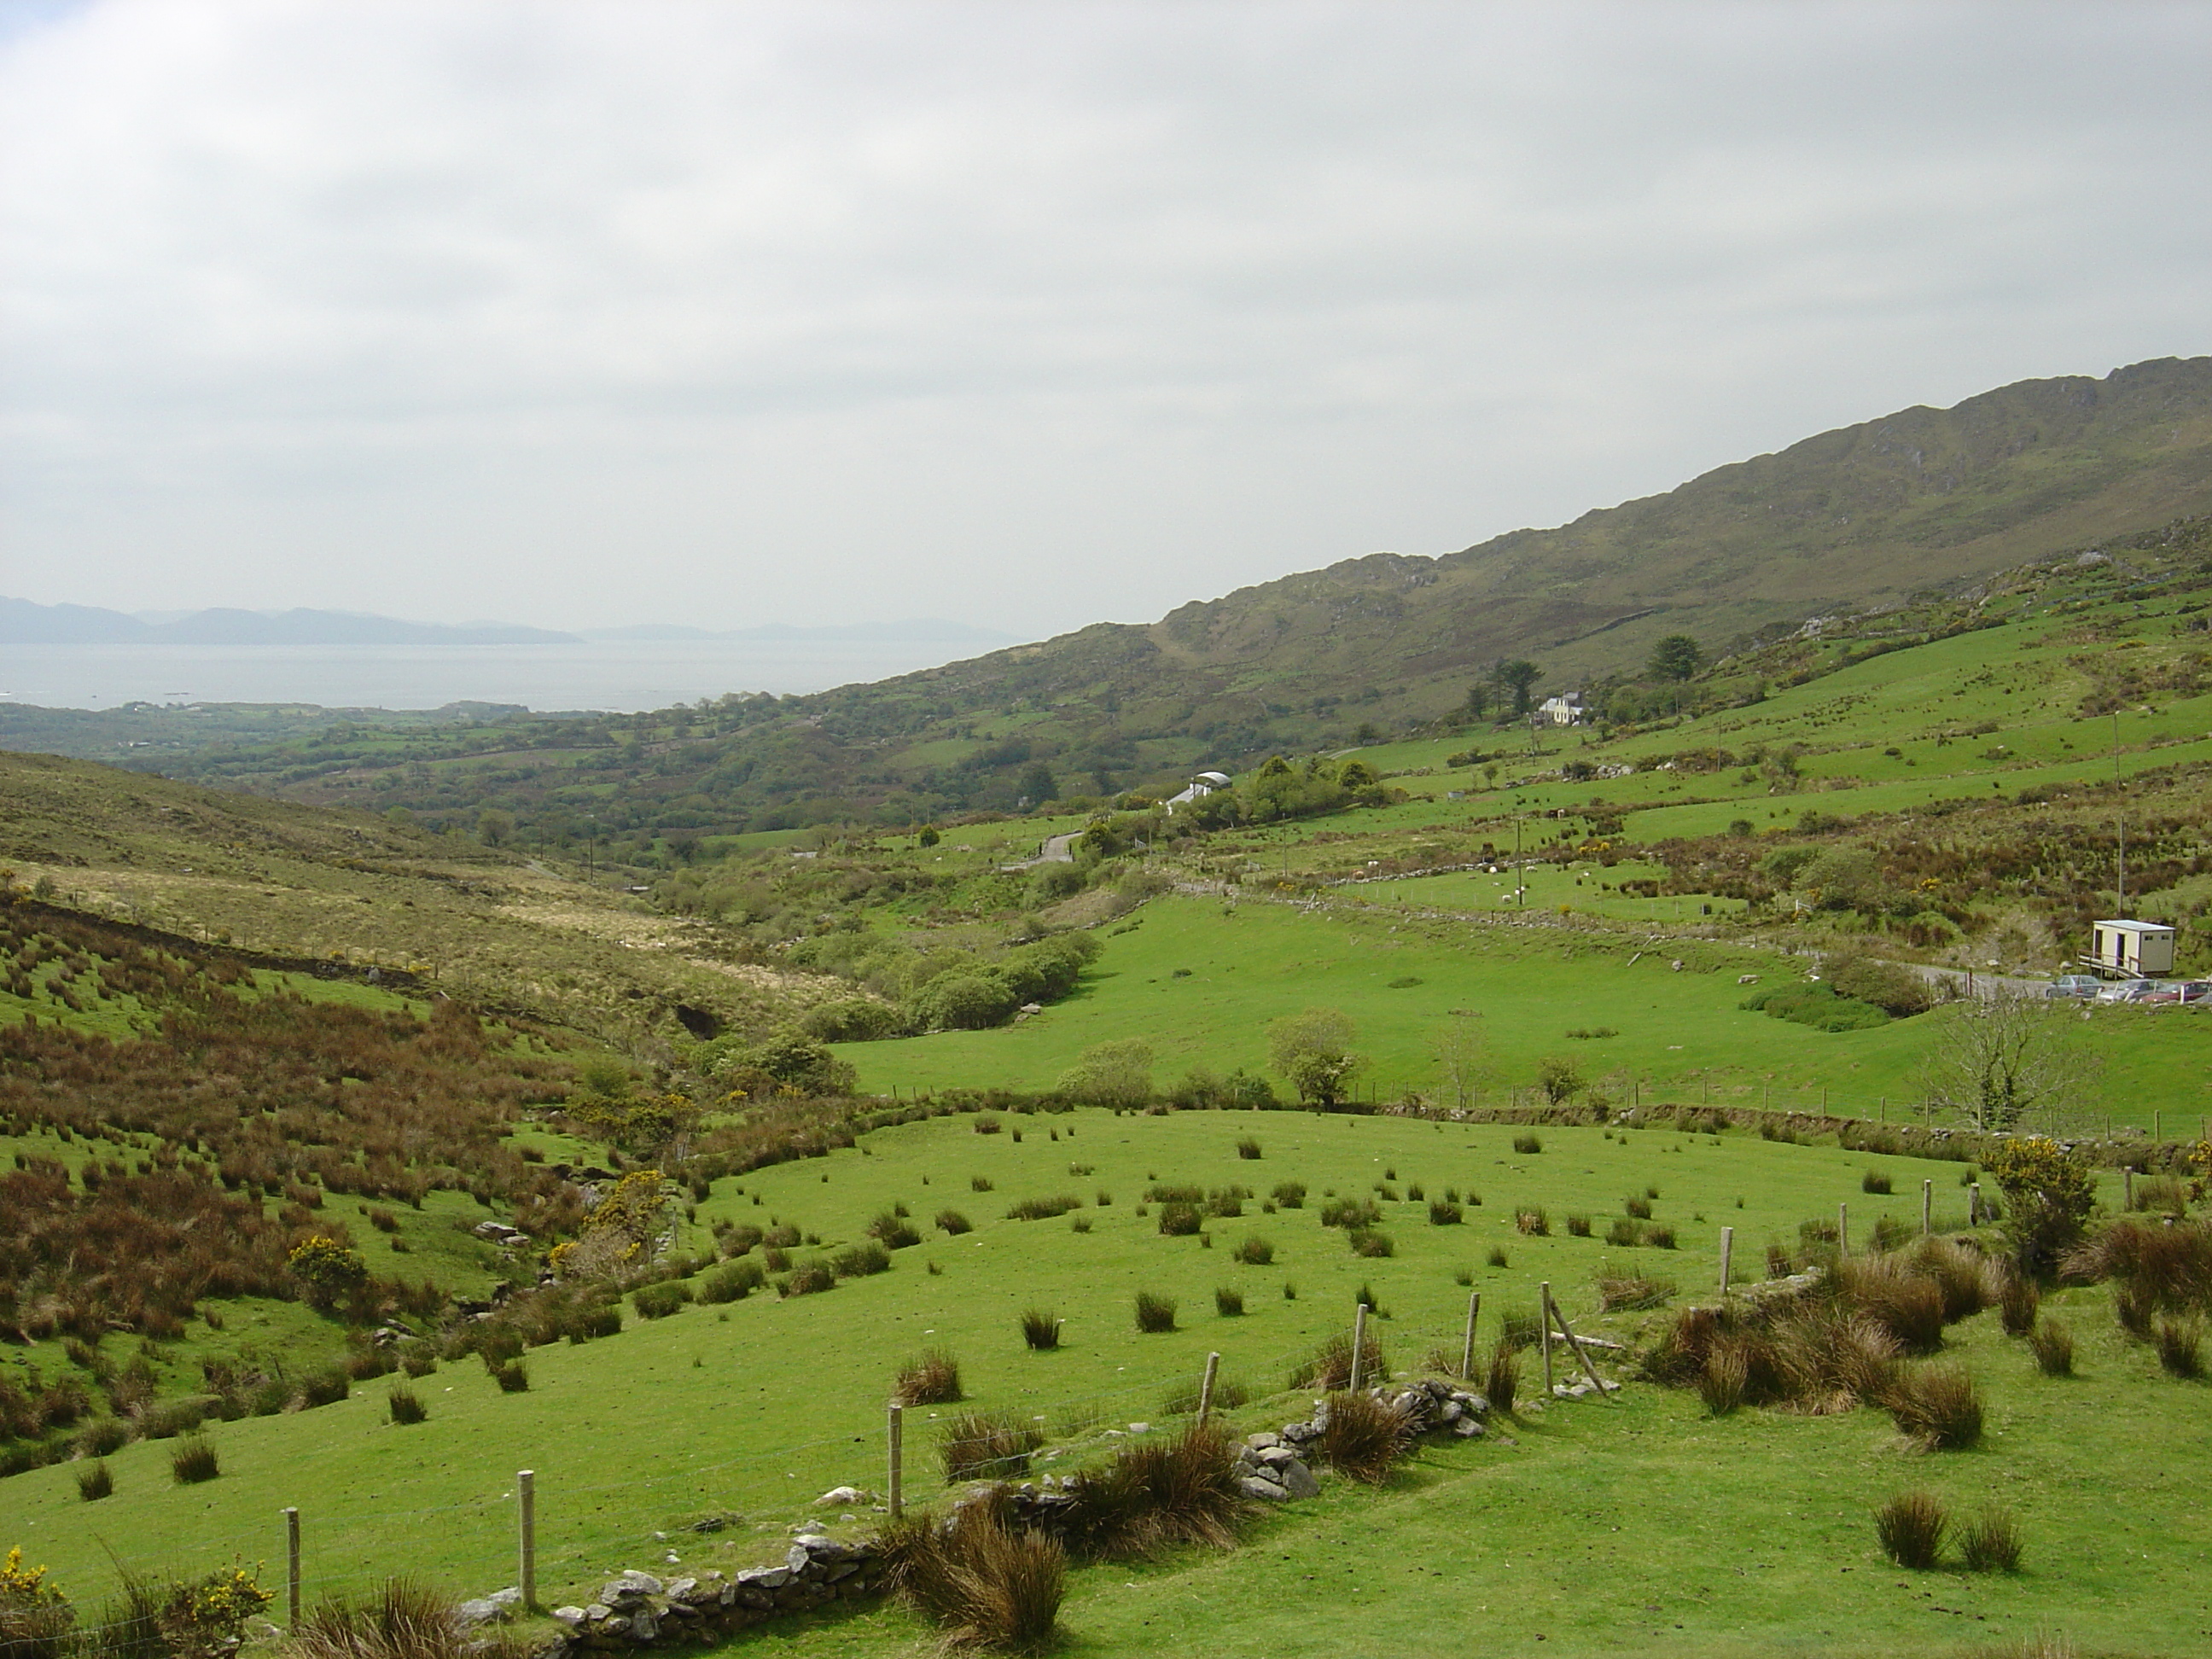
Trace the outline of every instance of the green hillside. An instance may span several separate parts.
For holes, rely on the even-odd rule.
[[[1103,624],[920,673],[799,698],[742,696],[633,717],[531,716],[458,711],[441,720],[337,720],[327,711],[0,710],[0,744],[104,759],[317,803],[405,809],[441,826],[471,827],[487,807],[512,816],[532,842],[557,848],[611,834],[635,861],[709,833],[794,828],[855,817],[891,824],[1173,784],[1197,765],[1236,765],[1274,750],[1334,748],[1456,717],[1470,685],[1504,658],[1534,662],[1539,691],[1635,675],[1659,638],[1688,634],[1713,657],[1822,617],[1890,610],[2056,554],[2139,544],[2173,520],[2212,511],[2212,358],[2143,362],[2106,376],[2020,382],[1942,410],[1917,407],[1816,437],[1553,529],[1520,531],[1439,558],[1380,553],[1185,605],[1151,626]]]

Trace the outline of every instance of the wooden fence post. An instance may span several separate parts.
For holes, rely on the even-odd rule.
[[[1208,1422],[1220,1358],[1218,1352],[1212,1352],[1208,1354],[1202,1382],[1197,1418],[1199,1426],[1203,1428]]]
[[[2133,1179],[2134,1172],[2130,1167],[2124,1167],[2124,1208],[2130,1212],[2134,1209],[2133,1193]]]
[[[1970,1185],[1970,1224],[1978,1228],[1983,1218],[1983,1210],[1980,1183],[1977,1182]]]
[[[888,1408],[888,1511],[893,1520],[898,1519],[902,1512],[902,1403],[894,1401]]]
[[[1464,1334],[1461,1375],[1463,1382],[1471,1382],[1474,1345],[1481,1293],[1474,1291],[1470,1296]]]
[[[287,1507],[283,1511],[286,1524],[287,1543],[288,1630],[296,1631],[301,1617],[301,1554],[300,1512],[297,1507]]]
[[[1540,1314],[1541,1352],[1544,1374],[1544,1387],[1546,1397],[1550,1399],[1554,1384],[1550,1319],[1547,1312]],[[1543,1308],[1548,1310],[1551,1300],[1550,1285],[1546,1281],[1540,1285],[1540,1297]]]
[[[1838,1204],[1838,1259],[1848,1256],[1850,1252],[1848,1226],[1848,1204]]]
[[[1368,1304],[1363,1302],[1357,1305],[1355,1318],[1354,1336],[1348,1382],[1348,1391],[1358,1392],[1363,1379],[1365,1325],[1369,1310]]]
[[[525,1607],[533,1611],[537,1609],[534,1471],[526,1470],[518,1472],[518,1492],[520,1518],[520,1575]]]
[[[1719,1284],[1719,1294],[1723,1302],[1729,1293],[1731,1274],[1733,1235],[1733,1226],[1723,1226],[1721,1231]]]
[[[1924,1237],[1932,1232],[1932,1179],[1923,1179],[1922,1231]]]

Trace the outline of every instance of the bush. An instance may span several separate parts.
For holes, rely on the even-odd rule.
[[[980,1503],[962,1507],[943,1523],[922,1511],[884,1528],[875,1540],[888,1565],[887,1583],[917,1612],[947,1631],[947,1648],[982,1648],[1018,1654],[1038,1653],[1054,1643],[1065,1590],[1067,1560],[1065,1548],[1056,1539],[1010,1527],[995,1507]]]
[[[455,1602],[416,1581],[399,1577],[385,1582],[360,1601],[326,1598],[305,1613],[286,1644],[295,1659],[462,1659],[472,1650],[473,1635],[459,1620]]]
[[[493,1378],[502,1393],[519,1394],[529,1391],[530,1384],[526,1366],[521,1359],[514,1359],[500,1364],[492,1370]]]
[[[422,1423],[427,1419],[427,1409],[411,1389],[400,1385],[393,1388],[388,1396],[388,1412],[391,1421],[396,1425],[406,1425]]]
[[[1054,1197],[1024,1200],[1008,1208],[1007,1218],[1018,1220],[1054,1218],[1080,1207],[1082,1200],[1069,1194]]]
[[[830,1263],[817,1261],[803,1264],[792,1270],[778,1285],[779,1295],[786,1299],[808,1295],[823,1293],[835,1289],[837,1277]]]
[[[1324,1403],[1325,1417],[1316,1446],[1322,1459],[1346,1477],[1370,1485],[1380,1485],[1413,1443],[1412,1423],[1393,1407],[1364,1391],[1332,1393]]]
[[[1266,1266],[1273,1262],[1274,1249],[1269,1241],[1256,1235],[1248,1237],[1237,1245],[1233,1254],[1237,1261],[1246,1265]]]
[[[1139,1291],[1135,1297],[1134,1310],[1137,1328],[1143,1333],[1154,1334],[1171,1332],[1175,1329],[1177,1304],[1175,1299],[1148,1291]]]
[[[963,1397],[959,1365],[956,1358],[946,1350],[931,1349],[902,1363],[895,1372],[893,1396],[903,1406],[953,1403]]]
[[[1463,1211],[1460,1203],[1442,1200],[1430,1200],[1428,1206],[1429,1222],[1433,1225],[1461,1224],[1463,1221]]]
[[[1516,1136],[1513,1140],[1513,1150],[1516,1154],[1528,1155],[1540,1154],[1543,1150],[1540,1138],[1533,1133]]]
[[[217,1478],[220,1473],[219,1456],[213,1444],[203,1437],[193,1436],[179,1442],[172,1452],[170,1460],[173,1482],[179,1485],[202,1483]]]
[[[694,1299],[690,1285],[680,1280],[668,1280],[641,1286],[631,1293],[632,1304],[641,1319],[656,1320],[672,1316]]]
[[[1020,1318],[1020,1325],[1025,1344],[1030,1350],[1045,1351],[1055,1349],[1059,1346],[1061,1321],[1048,1310],[1031,1309],[1024,1312]]]
[[[830,1258],[830,1269],[836,1278],[846,1279],[871,1276],[888,1271],[892,1265],[889,1252],[881,1242],[871,1239],[866,1242],[847,1247]]]
[[[866,1231],[867,1235],[878,1241],[884,1249],[893,1250],[915,1246],[922,1242],[921,1234],[904,1216],[896,1211],[884,1211],[872,1219]]]
[[[1517,1394],[1520,1370],[1516,1350],[1507,1338],[1501,1335],[1491,1348],[1486,1367],[1483,1390],[1492,1410],[1510,1415]]]
[[[1310,1359],[1291,1374],[1285,1386],[1292,1389],[1316,1388],[1328,1391],[1344,1390],[1351,1386],[1352,1345],[1350,1334],[1340,1332],[1323,1340]],[[1360,1369],[1362,1386],[1377,1384],[1388,1380],[1390,1374],[1383,1350],[1376,1336],[1370,1330],[1364,1337]]]
[[[961,1236],[972,1231],[972,1223],[961,1212],[954,1209],[947,1208],[939,1212],[935,1218],[934,1225],[950,1236]]]
[[[23,1569],[19,1548],[12,1548],[0,1563],[0,1654],[9,1659],[60,1659],[71,1650],[75,1609],[66,1597],[45,1580],[46,1568]]]
[[[77,1472],[76,1479],[81,1499],[87,1502],[97,1501],[111,1495],[113,1490],[113,1479],[108,1465],[103,1458],[91,1462]],[[11,1650],[10,1644],[0,1639],[0,1651]]]
[[[2069,1376],[2074,1373],[2074,1344],[2069,1327],[2047,1316],[2042,1318],[2028,1338],[2028,1343],[2039,1370],[2045,1376]]]
[[[1239,1139],[1237,1145],[1237,1155],[1242,1160],[1259,1160],[1262,1155],[1261,1146],[1256,1138],[1247,1136]]]
[[[1892,1177],[1886,1173],[1869,1169],[1863,1174],[1862,1190],[1865,1194],[1877,1195],[1889,1195],[1893,1190]]]
[[[1934,1367],[1901,1377],[1888,1391],[1887,1405],[1899,1430],[1925,1450],[1960,1449],[1978,1443],[1984,1426],[1984,1406],[1972,1376],[1949,1367]]]
[[[726,1262],[702,1276],[696,1298],[706,1304],[721,1304],[740,1300],[764,1286],[767,1276],[760,1262],[747,1257]]]
[[[1240,1291],[1224,1287],[1218,1287],[1213,1295],[1218,1315],[1224,1317],[1242,1316],[1244,1310],[1243,1297]]]
[[[1175,1202],[1162,1205],[1158,1221],[1158,1231],[1162,1236],[1176,1237],[1194,1235],[1200,1231],[1203,1218],[1198,1206],[1188,1203]]]
[[[994,1480],[1017,1480],[1027,1474],[1030,1455],[1044,1443],[1044,1430],[1026,1418],[1009,1413],[967,1413],[952,1418],[945,1424],[940,1451],[948,1482],[981,1478]]]
[[[1896,1496],[1875,1510],[1876,1534],[1884,1553],[1899,1566],[1915,1570],[1928,1570],[1936,1565],[1950,1524],[1941,1503],[1929,1493],[1917,1492]]]
[[[2203,1351],[2203,1328],[2201,1321],[2192,1317],[2185,1319],[2162,1318],[2157,1323],[2154,1342],[2160,1364],[2171,1375],[2187,1381],[2199,1378],[2205,1373]]]
[[[2007,1511],[1989,1510],[1961,1530],[1959,1540],[1961,1556],[1970,1571],[2013,1572],[2018,1571],[2024,1546],[2017,1524]]]

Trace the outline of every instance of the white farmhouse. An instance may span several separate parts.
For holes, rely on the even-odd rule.
[[[1588,717],[1588,711],[1580,691],[1571,691],[1548,697],[1539,706],[1538,715],[1542,721],[1557,726],[1570,726],[1583,724]]]

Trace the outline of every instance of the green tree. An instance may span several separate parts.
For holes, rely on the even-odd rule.
[[[2021,1272],[2044,1277],[2055,1270],[2062,1253],[2080,1239],[2094,1204],[2096,1176],[2085,1157],[2045,1137],[2036,1136],[2000,1141],[1982,1157],[1983,1166],[1997,1183],[2006,1204],[2002,1224]]]
[[[1565,1056],[1547,1056],[1539,1060],[1537,1084],[1549,1103],[1556,1106],[1569,1101],[1584,1087],[1584,1082],[1578,1066],[1572,1058]]]
[[[1366,1066],[1366,1059],[1352,1050],[1357,1030],[1352,1021],[1339,1010],[1316,1007],[1272,1022],[1268,1032],[1271,1057],[1275,1069],[1297,1091],[1302,1102],[1323,1109],[1344,1102],[1352,1079]]]
[[[1020,775],[1017,791],[1032,808],[1059,798],[1060,787],[1049,767],[1042,760],[1029,763]]]
[[[1346,760],[1339,773],[1337,781],[1339,787],[1346,791],[1358,791],[1374,788],[1379,782],[1378,775],[1366,762],[1355,758]]]
[[[478,837],[487,845],[495,847],[503,845],[514,836],[515,825],[513,817],[506,811],[495,809],[487,809],[479,815],[477,828]]]
[[[2000,987],[1988,995],[1967,999],[1946,1013],[1925,1065],[1924,1090],[1930,1104],[1960,1112],[1974,1128],[1985,1133],[2009,1134],[2039,1114],[2054,1122],[2088,1095],[2094,1084],[2095,1062],[2074,1042],[2066,1012],[2038,997]]]
[[[1541,678],[1542,671],[1538,665],[1527,659],[1515,659],[1498,663],[1492,678],[1511,696],[1514,714],[1520,715],[1527,714],[1531,705],[1531,690]]]
[[[1151,1096],[1153,1050],[1141,1039],[1121,1039],[1094,1044],[1083,1050],[1076,1065],[1060,1075],[1057,1086],[1060,1092],[1102,1105],[1131,1108],[1145,1106]]]
[[[1468,688],[1465,703],[1466,714],[1470,720],[1479,721],[1486,717],[1491,706],[1493,688],[1486,683],[1476,682]]]
[[[1697,640],[1688,635],[1675,634],[1662,638],[1654,647],[1647,665],[1649,673],[1657,678],[1682,681],[1691,678],[1705,665],[1705,656]]]

